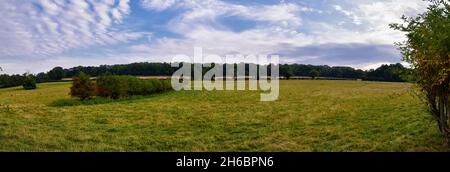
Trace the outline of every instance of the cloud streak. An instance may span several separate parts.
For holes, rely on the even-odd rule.
[[[416,14],[426,6],[418,2],[412,1],[410,6],[402,7],[398,10],[390,9],[395,12],[386,12],[389,17],[397,19],[383,19],[387,16],[378,16],[372,12],[378,9],[395,5],[395,1],[388,1],[372,3],[357,2],[348,10],[339,5],[328,4],[332,11],[327,12],[332,15],[336,13],[341,14],[350,19],[355,26],[365,24],[365,27],[342,26],[323,21],[309,19],[305,24],[303,14],[314,13],[321,16],[324,12],[321,10],[292,3],[282,3],[267,5],[244,6],[217,1],[178,1],[182,3],[164,6],[165,11],[172,8],[181,8],[188,9],[169,22],[166,28],[184,36],[180,38],[163,38],[148,44],[141,44],[130,47],[132,51],[145,52],[160,55],[191,54],[193,46],[201,46],[206,53],[212,53],[221,55],[237,53],[246,54],[282,54],[282,61],[287,62],[338,65],[346,65],[363,68],[382,63],[394,63],[400,61],[400,56],[393,43],[402,39],[404,35],[388,28],[388,24],[397,20],[404,13]],[[237,32],[216,23],[217,18],[233,16],[237,18],[259,22],[252,28]],[[306,29],[309,33],[303,33],[300,29]],[[386,5],[380,8],[380,4]]]
[[[91,64],[99,64],[124,63],[138,61],[169,61],[172,56],[178,54],[192,55],[194,46],[201,46],[206,54],[281,54],[281,62],[338,65],[347,65],[360,68],[375,67],[382,63],[400,62],[400,56],[392,43],[404,40],[403,34],[388,27],[388,23],[399,22],[402,14],[412,16],[425,11],[427,2],[419,0],[376,0],[372,1],[360,0],[276,1],[261,1],[255,2],[228,0],[109,0],[95,0],[91,1],[77,0],[22,0],[8,1],[0,1],[0,64],[7,73],[21,73],[29,69],[35,73],[54,66],[71,66]],[[38,61],[41,67],[33,67],[32,61]],[[86,54],[90,58],[81,57]]]
[[[0,35],[3,43],[0,47],[0,51],[3,55],[8,57],[31,56],[46,56],[76,48],[82,48],[97,45],[115,44],[140,38],[144,33],[112,29],[113,25],[122,22],[123,18],[130,13],[129,0],[123,0],[113,1],[109,0],[89,1],[72,0],[65,3],[67,1],[35,0],[28,1],[20,0],[15,1],[0,1],[0,23],[5,23],[0,29]]]

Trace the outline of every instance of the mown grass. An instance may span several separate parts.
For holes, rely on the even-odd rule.
[[[280,97],[276,102],[259,102],[259,92],[251,91],[191,91],[171,92],[145,97],[136,97],[125,100],[115,101],[97,99],[87,103],[77,103],[68,96],[70,83],[58,83],[40,84],[38,89],[26,91],[16,88],[0,89],[0,151],[447,151],[434,122],[418,99],[409,93],[411,84],[394,83],[345,81],[281,81]]]
[[[59,99],[49,103],[49,106],[56,107],[74,106],[89,105],[95,105],[113,103],[129,103],[135,100],[144,99],[148,99],[155,96],[158,96],[165,93],[159,93],[159,94],[144,96],[139,95],[127,97],[119,99],[106,98],[102,97],[96,97],[89,99],[82,100],[71,98]]]

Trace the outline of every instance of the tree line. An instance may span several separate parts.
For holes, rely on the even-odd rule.
[[[32,85],[36,83],[40,83],[58,81],[65,77],[65,70],[61,67],[56,67],[51,70],[47,72],[43,72],[36,74],[25,73],[21,75],[19,74],[7,75],[9,74],[1,74],[0,77],[0,88],[5,88],[18,86],[23,85]]]
[[[411,69],[405,68],[400,62],[395,64],[385,64],[376,69],[367,70],[355,69],[351,67],[331,67],[327,65],[313,66],[315,65],[292,64],[288,64],[280,65],[280,75],[288,79],[293,76],[308,76],[313,78],[317,77],[336,78],[359,79],[370,81],[378,81],[401,82],[407,82],[412,80],[411,73]]]
[[[28,74],[18,75],[20,74],[10,75],[4,74],[0,75],[0,88],[12,87],[22,85],[25,80],[26,79],[31,77],[38,83],[58,81],[64,78],[71,78],[78,75],[82,72],[93,77],[100,76],[104,74],[119,75],[148,76],[170,76],[180,67],[173,67],[168,63],[154,63],[143,62],[139,63],[124,64],[112,65],[88,66],[81,66],[65,69],[61,67],[56,67],[47,72],[42,72],[35,75],[26,73]],[[294,76],[306,76],[314,78],[318,77],[333,78],[360,79],[370,81],[381,81],[404,82],[410,80],[410,69],[409,69],[398,63],[396,64],[383,65],[375,70],[367,70],[355,69],[351,67],[333,67],[325,65],[321,65],[317,66],[313,65],[297,64],[283,64],[279,65],[279,72],[282,77],[289,79]],[[245,64],[246,74],[248,74],[249,64]],[[215,66],[211,65],[211,67],[204,67],[204,72]]]

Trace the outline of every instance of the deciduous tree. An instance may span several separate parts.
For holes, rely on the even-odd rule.
[[[394,29],[406,32],[407,40],[397,44],[402,52],[403,56],[403,60],[410,63],[413,67],[417,83],[420,87],[424,94],[431,113],[438,123],[439,128],[446,140],[450,148],[450,128],[449,126],[450,104],[449,98],[450,90],[450,19],[449,15],[450,11],[449,0],[429,0],[431,4],[426,12],[413,18],[403,17],[404,24],[390,24]]]
[[[312,79],[316,79],[320,74],[318,70],[313,69],[313,70],[310,71],[309,75]]]
[[[71,89],[70,95],[73,97],[77,97],[83,100],[91,98],[96,95],[96,86],[94,82],[92,80],[91,82],[90,76],[85,74],[82,72],[80,72],[79,76],[73,77],[73,83]]]
[[[61,67],[56,67],[54,68],[48,72],[48,75],[51,80],[61,80],[64,76],[64,69]]]
[[[32,75],[28,73],[25,73],[24,76],[23,83],[22,85],[25,90],[30,90],[35,89],[37,88],[36,83],[36,78]]]

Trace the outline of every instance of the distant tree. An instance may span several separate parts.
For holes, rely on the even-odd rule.
[[[412,82],[416,81],[414,73],[414,69],[409,68],[405,68],[401,74],[400,75],[401,80],[405,82]]]
[[[279,72],[280,70],[280,75],[286,78],[286,79],[290,79],[290,77],[294,75],[293,69],[291,65],[285,64],[284,65],[280,65]]]
[[[316,79],[320,74],[318,70],[314,69],[310,71],[309,75],[312,79]]]
[[[50,79],[53,80],[62,80],[60,79],[64,78],[64,73],[65,73],[63,68],[61,67],[56,67],[54,68],[47,73]]]
[[[25,74],[24,74],[23,87],[26,90],[30,90],[35,89],[37,88],[36,83],[36,78],[32,75],[28,73],[27,73]]]
[[[77,97],[81,99],[79,100],[83,100],[92,98],[96,93],[96,86],[94,82],[90,80],[90,76],[85,74],[84,72],[80,72],[79,76],[75,77],[73,77],[73,81],[70,94],[73,97]]]
[[[404,81],[403,77],[391,76],[390,72],[385,72],[384,69],[377,70],[375,73],[371,73],[371,78],[366,75],[371,71],[364,71],[359,69],[355,69],[351,67],[346,67],[338,66],[332,67],[325,65],[313,66],[315,65],[295,64],[279,64],[279,75],[288,78],[295,76],[309,76],[310,72],[315,69],[315,70],[319,71],[320,76],[326,77],[347,78],[357,79],[362,78],[367,80],[384,81],[393,81],[392,77],[397,81]],[[81,71],[92,76],[99,76],[108,73],[113,75],[154,76],[167,76],[172,75],[173,72],[179,69],[170,67],[170,64],[164,63],[145,63],[137,63],[114,65],[103,65],[96,67],[86,66],[88,67],[79,66],[68,69],[64,69],[65,77],[69,77],[76,76]],[[202,71],[205,73],[212,67],[204,67]],[[248,74],[249,64],[245,64],[246,69],[245,74]],[[271,72],[270,66],[268,66],[268,72]],[[390,68],[395,66],[388,65]],[[193,71],[196,69],[192,68],[190,69]],[[395,76],[399,74],[391,74]]]
[[[375,70],[364,71],[350,67],[320,65],[290,64],[279,64],[279,75],[288,79],[294,76],[310,76],[311,70],[317,70],[322,77],[339,78],[344,78],[357,79],[361,78],[365,80],[380,81],[409,81],[415,77],[412,77],[410,69],[405,68],[399,64],[382,66]],[[38,83],[54,81],[60,80],[64,77],[71,77],[78,76],[81,71],[88,75],[93,76],[121,75],[144,76],[169,76],[180,67],[173,69],[169,63],[153,63],[143,62],[141,63],[122,64],[114,65],[86,66],[80,66],[64,69],[60,67],[56,67],[46,73],[40,73],[36,75],[36,82]],[[23,84],[24,76],[20,75],[14,75],[0,74],[0,88],[19,86]],[[248,77],[250,64],[246,63],[245,65],[245,73]],[[271,70],[270,66],[263,66],[257,65],[260,67],[267,67],[269,76]],[[212,67],[203,67],[202,71],[205,72]],[[195,70],[192,66],[190,70]],[[235,69],[238,67],[234,64]],[[224,71],[226,71],[226,67],[224,67]],[[259,79],[259,74],[256,78]]]
[[[375,70],[371,70],[367,72],[367,80],[380,81],[384,81],[399,82],[404,81],[407,79],[411,78],[410,73],[410,69],[405,68],[404,66],[399,63],[395,63],[397,64],[388,64],[390,65],[384,64]]]
[[[439,129],[446,140],[448,146],[450,149],[450,72],[450,15],[450,6],[448,0],[430,0],[431,4],[426,12],[416,17],[412,18],[403,17],[404,24],[391,24],[390,26],[395,29],[406,32],[407,40],[401,43],[397,43],[402,53],[404,60],[412,65],[417,83],[423,92],[431,113],[438,123]]]
[[[38,83],[40,83],[47,82],[51,80],[50,78],[46,73],[42,72],[40,74],[39,72],[36,76],[36,79]]]

